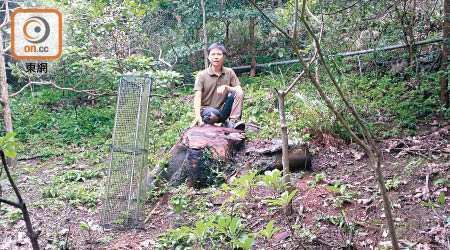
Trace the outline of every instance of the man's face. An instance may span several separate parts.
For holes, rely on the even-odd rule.
[[[210,51],[208,58],[210,62],[213,66],[222,66],[223,63],[225,59],[225,57],[223,53],[220,49],[216,48],[215,48]]]

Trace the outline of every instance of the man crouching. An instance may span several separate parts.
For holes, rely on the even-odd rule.
[[[244,95],[241,84],[234,71],[230,68],[222,66],[226,56],[226,50],[222,44],[214,43],[208,47],[208,58],[210,62],[210,67],[200,72],[197,76],[194,87],[195,94],[194,103],[195,118],[191,126],[201,125],[204,123],[208,124],[221,123],[228,127],[243,130],[245,129],[245,124],[241,119]]]

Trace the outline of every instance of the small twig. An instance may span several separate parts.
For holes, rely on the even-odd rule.
[[[164,98],[171,98],[179,96],[178,94],[174,94],[170,96],[166,96],[158,94],[153,94],[149,95],[152,96]]]
[[[254,127],[258,129],[261,129],[261,127],[251,123],[247,123],[248,126]]]
[[[158,208],[161,201],[165,199],[163,198],[165,197],[161,198],[161,200],[156,203],[155,206],[146,218],[143,223],[144,224],[145,224],[150,220],[152,215],[156,213],[156,209]]]
[[[351,8],[358,4],[358,3],[362,1],[363,0],[359,0],[354,3],[348,6],[333,12],[328,13],[324,13],[324,15],[333,15],[341,12]]]
[[[430,193],[429,184],[429,174],[427,174],[426,177],[425,189],[428,194]]]
[[[69,249],[68,245],[69,241],[69,238],[71,227],[69,224],[69,228],[67,233],[66,236],[65,249]]]
[[[18,161],[24,161],[31,160],[43,157],[44,156],[31,156],[33,157],[25,158],[18,159]]]
[[[258,220],[254,223],[251,225],[250,225],[248,229],[252,230],[252,229],[260,223],[261,223],[262,220],[260,220],[262,219]]]
[[[322,238],[316,237],[315,240],[321,244],[325,245],[331,248],[335,247],[336,246],[332,245],[324,240],[320,239]]]
[[[404,150],[404,152],[414,154],[422,157],[426,159],[430,159],[430,158],[423,154],[419,152],[411,150]]]

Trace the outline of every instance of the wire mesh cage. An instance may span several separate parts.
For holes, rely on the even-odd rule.
[[[144,211],[143,207],[145,199],[145,193],[143,183],[147,163],[148,133],[148,116],[150,104],[150,97],[152,89],[152,81],[150,77],[146,76],[124,76],[120,78],[115,118],[110,155],[110,162],[108,172],[105,195],[102,212],[102,218],[101,223],[104,228],[127,229],[138,228],[142,227],[141,222],[144,216]]]

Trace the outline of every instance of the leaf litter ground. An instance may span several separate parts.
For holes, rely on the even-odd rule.
[[[299,226],[300,230],[295,233],[302,240],[304,249],[345,249],[351,241],[356,249],[379,249],[390,244],[383,212],[383,206],[374,173],[367,165],[367,157],[359,148],[352,144],[348,145],[328,134],[311,142],[311,151],[313,151],[313,172],[293,173],[293,182],[297,192],[294,198],[292,215],[289,217],[291,225]],[[449,203],[450,195],[448,184],[450,168],[450,126],[442,126],[424,134],[413,137],[385,140],[378,142],[383,152],[383,172],[389,190],[398,237],[403,248],[420,249],[444,249],[448,246],[450,231],[443,218],[450,215]],[[103,231],[100,226],[101,198],[95,199],[95,206],[90,207],[84,202],[74,203],[60,197],[52,198],[43,198],[41,189],[50,185],[58,173],[93,167],[76,165],[66,166],[58,164],[58,159],[47,162],[37,159],[23,162],[18,169],[14,170],[18,185],[29,208],[34,227],[42,231],[40,242],[42,248],[53,249],[152,249],[157,240],[156,236],[171,227],[175,228],[186,223],[174,214],[168,215],[171,210],[169,199],[180,190],[169,189],[157,199],[147,205],[147,214],[151,214],[143,230],[133,230],[125,231],[109,230]],[[263,229],[270,220],[275,220],[275,226],[283,228],[275,234],[270,242],[257,238],[253,249],[295,249],[297,244],[291,239],[286,220],[281,210],[272,208],[260,201],[270,199],[273,193],[268,187],[256,187],[252,190],[253,198],[248,200],[240,215],[246,221],[246,228],[253,232]],[[14,217],[14,211],[2,203],[0,222],[0,249],[29,249],[31,246],[26,235],[23,221]],[[221,202],[229,197],[225,195],[214,197],[202,190],[184,189],[192,204],[199,200],[210,200],[208,209],[218,213]],[[81,180],[79,188],[85,185],[94,185],[102,198],[105,175],[101,174],[92,180]],[[251,159],[241,156],[242,162],[236,164],[246,166],[236,175],[244,175],[252,165]],[[3,196],[11,198],[11,190],[2,176]],[[192,209],[182,212],[185,218],[198,216],[198,211]],[[332,185],[339,187],[345,186],[345,192],[337,193],[327,188]],[[443,192],[445,196],[445,206],[439,206],[439,198]],[[214,249],[216,245],[204,245],[204,247]],[[91,230],[83,230],[82,225],[87,225]],[[317,174],[324,176],[318,182]],[[433,209],[429,204],[436,204]]]

